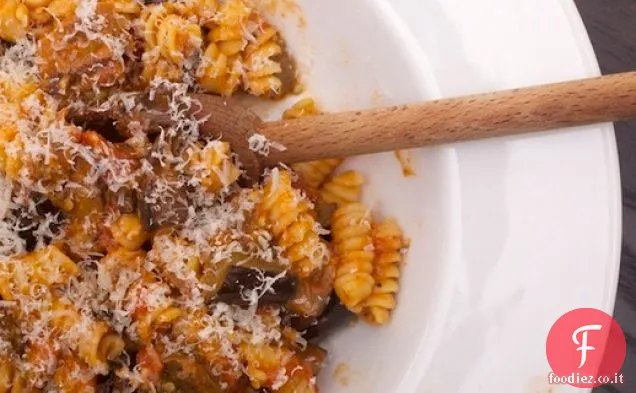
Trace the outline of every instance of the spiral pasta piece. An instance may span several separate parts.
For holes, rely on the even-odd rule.
[[[352,170],[348,170],[337,175],[324,184],[320,190],[320,196],[323,201],[330,204],[336,204],[338,207],[346,204],[360,201],[361,193],[361,188],[365,180],[363,176],[358,172]]]
[[[317,391],[315,385],[315,377],[322,366],[326,353],[321,349],[310,344],[308,345],[303,344],[299,346],[297,340],[301,333],[285,327],[280,333],[282,337],[281,341],[272,343],[264,342],[256,343],[244,338],[239,347],[240,358],[245,365],[245,372],[253,389],[266,389],[273,392],[304,393],[312,393]]]
[[[282,119],[294,119],[301,118],[307,116],[316,115],[320,113],[317,105],[314,99],[309,97],[300,100],[284,111],[282,115]]]
[[[262,202],[258,210],[257,219],[259,226],[270,230],[277,245],[283,249],[283,256],[290,261],[292,270],[299,278],[307,277],[327,263],[330,257],[326,243],[321,239],[318,232],[320,226],[312,214],[310,201],[292,186],[292,176],[290,172],[285,170],[280,171],[276,167],[266,181],[262,193]]]
[[[296,353],[286,346],[266,345],[256,345],[243,343],[240,348],[241,356],[246,365],[245,372],[249,378],[252,388],[257,389],[268,389],[274,392],[301,393],[316,393],[314,375],[309,365],[302,361]]]
[[[373,267],[374,249],[371,234],[371,218],[368,210],[362,203],[352,203],[337,207],[332,216],[332,231],[334,252],[337,259],[336,277],[334,283],[334,290],[343,304],[350,310],[356,312],[360,312],[360,307],[372,292],[375,281],[372,275]]]
[[[235,55],[244,49],[247,41],[245,28],[249,18],[252,13],[252,9],[242,0],[226,0],[220,7],[214,18],[214,24],[210,26],[210,31],[208,37],[209,42],[215,43],[221,48],[224,53]]]
[[[156,265],[160,276],[167,284],[192,300],[196,300],[203,302],[201,291],[199,287],[199,280],[202,270],[201,251],[193,244],[180,237],[170,234],[159,233],[154,236],[152,248],[148,254],[148,259]]]
[[[168,331],[172,326],[183,314],[182,310],[174,305],[174,301],[168,297],[170,289],[166,284],[159,282],[152,274],[147,273],[133,285],[126,296],[127,303],[134,305],[133,321],[136,322],[136,326],[135,333],[137,341],[143,344],[150,344],[155,335]]]
[[[42,99],[42,93],[39,89],[37,80],[30,75],[22,80],[15,80],[8,78],[0,78],[0,92],[6,101],[0,109],[0,118],[8,122],[13,118],[14,122],[18,118],[25,119],[25,100],[36,94],[35,99],[43,104]],[[42,114],[45,119],[54,118],[54,112],[45,106]]]
[[[323,160],[319,160],[293,164],[292,167],[295,171],[299,173],[303,186],[307,188],[310,191],[316,192],[330,176],[331,176],[344,160],[342,159],[327,159]]]
[[[153,3],[160,3],[169,13],[173,13],[178,15],[189,21],[195,22],[202,26],[208,27],[212,27],[211,23],[218,18],[217,13],[219,9],[219,4],[218,0],[169,0],[161,2],[157,1]],[[119,1],[136,1],[134,0],[116,0]]]
[[[107,361],[115,359],[124,350],[124,343],[122,338],[111,330],[109,326],[105,322],[95,321],[88,315],[84,315],[77,310],[71,302],[63,298],[54,298],[51,311],[52,311],[51,326],[60,334],[70,335],[69,339],[76,340],[76,352],[78,357],[99,374],[106,374],[108,371]]]
[[[60,392],[92,393],[97,391],[97,381],[90,367],[89,367],[77,357],[73,356],[62,356],[59,360],[55,371],[53,375],[52,382],[53,386]]]
[[[29,295],[33,285],[38,284],[48,288],[66,284],[71,278],[79,276],[79,269],[71,259],[67,256],[55,245],[51,245],[27,254],[19,258],[0,262],[0,294],[4,300],[11,300],[20,295]]]
[[[197,75],[198,77],[197,81],[200,86],[207,91],[225,96],[230,96],[239,88],[241,81],[241,73],[242,67],[238,51],[228,45],[224,46],[220,46],[213,42],[208,44],[203,54],[200,68]]]
[[[123,214],[115,220],[109,228],[115,242],[130,251],[138,250],[144,243],[148,239],[149,235],[144,228],[141,220],[137,214]]]
[[[394,219],[388,219],[374,227],[372,235],[376,254],[373,263],[373,275],[376,282],[371,295],[365,300],[361,316],[366,321],[373,324],[382,325],[388,323],[390,316],[390,312],[396,307],[396,295],[399,289],[400,265],[402,261],[402,250],[406,245],[401,229]]]
[[[256,32],[256,37],[254,41],[249,44],[245,50],[243,63],[245,70],[245,86],[248,92],[254,95],[261,96],[277,96],[281,91],[283,84],[279,76],[282,71],[281,63],[274,59],[284,53],[278,31],[264,21],[260,27]]]
[[[173,328],[173,334],[178,337],[183,337],[187,343],[194,346],[194,353],[198,360],[212,370],[221,382],[231,386],[237,382],[242,374],[238,366],[238,362],[234,348],[240,344],[243,333],[238,329],[227,332],[223,325],[224,321],[215,319],[203,309],[195,309],[176,322]]]
[[[207,26],[211,28],[207,36],[207,42],[197,76],[197,82],[201,87],[210,92],[227,96],[231,95],[241,86],[241,76],[243,72],[243,62],[242,52],[246,44],[246,39],[244,35],[244,26],[252,10],[240,0],[227,0],[220,8],[214,19],[214,24]]]
[[[287,360],[293,356],[294,353],[283,347],[270,345],[252,345],[245,343],[241,346],[241,354],[246,364],[246,373],[251,381],[252,387],[256,389],[267,388],[271,388],[278,377],[281,367],[284,367]]]
[[[16,0],[3,0],[0,4],[0,38],[10,42],[14,42],[23,37],[26,36],[29,22],[29,10],[27,6],[20,1]]]
[[[75,12],[78,4],[78,0],[24,0],[24,4],[29,8],[29,24],[28,28],[29,32],[33,33],[38,37],[53,30],[57,24],[62,24],[67,23],[75,19]],[[132,0],[114,0],[116,5],[122,1],[134,1]]]
[[[197,17],[200,25],[207,27],[211,27],[212,23],[217,16],[217,12],[219,8],[219,4],[218,0],[190,0],[189,7],[189,12]]]
[[[18,134],[17,125],[10,123],[0,124],[0,169],[9,180],[17,180],[19,176],[21,168],[23,167],[24,145],[22,140]]]
[[[3,353],[0,357],[0,393],[11,393],[11,389],[13,384],[14,376],[16,372],[14,364],[14,361],[15,360]]]
[[[103,279],[102,285],[111,290],[118,285],[118,276],[126,275],[135,278],[124,282],[125,286],[120,308],[131,313],[132,323],[129,327],[128,333],[135,342],[145,345],[150,345],[156,335],[170,330],[173,323],[181,317],[183,313],[181,309],[175,305],[174,299],[169,296],[171,291],[169,285],[159,279],[153,272],[145,271],[143,266],[147,259],[146,251],[140,250],[130,251],[122,247],[108,253],[100,262],[100,267],[108,279]],[[106,345],[103,349],[112,348],[112,345]]]
[[[131,20],[116,12],[112,3],[106,0],[96,1],[93,16],[87,17],[81,12],[73,11],[68,20],[60,24],[56,20],[50,23],[54,28],[38,36],[37,55],[43,61],[37,62],[43,88],[48,92],[58,97],[64,97],[68,99],[82,99],[86,104],[108,99],[111,93],[120,89],[126,84],[128,67],[124,57],[136,57],[136,42],[130,32],[132,25]],[[81,11],[90,6],[83,0]],[[91,28],[81,27],[92,21]],[[71,0],[62,4],[72,4]],[[99,23],[93,22],[99,19]]]
[[[44,93],[38,86],[37,82],[32,76],[22,80],[0,79],[0,93],[6,101],[0,105],[0,169],[9,180],[17,181],[21,178],[27,178],[32,182],[36,176],[45,184],[68,174],[64,169],[62,148],[59,143],[52,143],[43,150],[35,153],[25,148],[30,144],[42,142],[47,136],[43,129],[48,125],[55,124],[60,117],[55,112],[55,107],[45,100]],[[38,107],[38,118],[35,122],[30,117],[30,108],[33,104]],[[19,127],[19,124],[30,124],[33,130],[25,131],[25,126]],[[66,131],[71,132],[72,128],[60,125]]]
[[[157,29],[156,38],[158,47],[163,58],[167,59],[178,65],[182,65],[185,59],[191,56],[200,48],[202,40],[202,35],[200,27],[197,24],[189,23],[178,15],[168,14],[160,23]]]
[[[231,153],[229,144],[225,142],[213,141],[203,146],[195,145],[192,148],[188,158],[188,164],[186,171],[204,187],[212,193],[216,193],[226,188],[237,181],[240,175],[239,169],[233,162],[230,155]]]
[[[148,83],[156,78],[160,78],[172,81],[178,81],[182,79],[186,69],[193,68],[193,61],[200,53],[202,42],[202,31],[199,25],[191,22],[179,15],[175,8],[159,4],[146,7],[141,14],[142,32],[145,50],[142,59],[144,66],[142,73],[143,79]]]
[[[27,379],[23,371],[17,368],[15,360],[4,359],[0,361],[0,393],[38,393],[43,391],[42,389],[34,387]]]
[[[135,0],[112,0],[115,12],[128,16],[133,17],[140,15],[142,9],[139,3]]]

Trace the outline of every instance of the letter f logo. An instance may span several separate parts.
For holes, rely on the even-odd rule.
[[[587,351],[590,350],[594,350],[597,348],[587,345],[588,341],[588,331],[593,330],[601,330],[603,325],[585,325],[575,330],[572,336],[572,339],[574,343],[581,346],[577,348],[577,351],[581,351],[581,362],[578,368],[582,368],[586,361]],[[577,338],[577,337],[582,331],[582,339],[580,343]]]

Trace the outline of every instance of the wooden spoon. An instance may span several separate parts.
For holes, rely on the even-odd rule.
[[[253,179],[258,179],[262,168],[280,163],[292,164],[298,162],[375,153],[541,131],[567,127],[622,120],[636,117],[636,71],[593,78],[508,90],[380,108],[317,115],[295,119],[264,122],[254,113],[229,99],[203,94],[193,94],[192,98],[199,103],[189,108],[193,114],[202,119],[209,117],[201,125],[202,132],[228,141]],[[166,105],[157,100],[144,99],[143,108],[134,118],[141,120],[145,128],[170,125],[171,120],[166,114]],[[261,155],[249,149],[248,139],[257,133],[285,147],[284,151],[271,148],[268,155]]]

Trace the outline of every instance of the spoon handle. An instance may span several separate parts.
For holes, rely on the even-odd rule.
[[[618,74],[544,85],[390,107],[328,114],[264,123],[259,131],[270,139],[285,146],[287,150],[272,149],[264,161],[269,165],[281,162],[291,163],[321,159],[374,153],[525,133],[628,119],[636,116],[636,71]]]

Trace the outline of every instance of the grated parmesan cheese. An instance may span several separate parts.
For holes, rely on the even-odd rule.
[[[27,384],[50,392],[63,391],[54,378],[65,362],[85,355],[87,342],[102,325],[139,346],[151,346],[164,360],[175,354],[192,356],[219,376],[219,385],[232,389],[232,379],[222,376],[233,372],[235,381],[246,370],[242,345],[288,346],[281,332],[284,306],[263,307],[258,303],[289,273],[284,269],[273,276],[255,268],[258,285],[239,292],[247,307],[223,303],[214,297],[224,284],[223,277],[213,284],[201,280],[202,273],[220,271],[225,266],[243,266],[252,261],[273,270],[291,266],[269,231],[255,226],[252,220],[262,189],[243,189],[234,181],[238,160],[229,152],[217,166],[194,162],[197,150],[220,149],[221,141],[204,139],[199,126],[210,119],[191,115],[200,104],[189,95],[196,90],[200,53],[183,58],[181,79],[158,76],[147,82],[148,100],[167,99],[167,114],[173,123],[149,135],[137,119],[127,124],[124,141],[112,139],[98,126],[68,122],[66,114],[87,109],[105,114],[119,110],[124,117],[146,110],[124,79],[109,80],[109,63],[126,66],[161,56],[161,47],[140,54],[131,49],[136,40],[143,40],[136,24],[121,29],[101,9],[104,0],[78,0],[72,18],[57,21],[57,27],[37,40],[51,39],[50,54],[33,38],[20,39],[0,55],[0,189],[0,296],[0,314],[14,316],[21,352],[16,354],[15,366],[27,377]],[[127,351],[109,363],[88,364],[85,358],[64,368],[66,380],[89,384],[100,374],[118,378],[131,389],[156,389],[147,372]],[[110,228],[120,215],[134,213],[142,204],[167,215],[156,219],[159,230],[151,234],[148,250],[128,251],[119,246]],[[252,15],[253,9],[241,1],[228,0],[221,5],[221,11],[205,17],[212,24],[233,18],[232,11],[247,15],[239,21],[241,49],[263,45],[264,22]],[[273,63],[269,58],[253,56],[248,68],[243,61],[234,61],[228,68],[245,83],[252,73],[265,72]],[[248,140],[249,148],[261,155],[286,148],[256,132]],[[73,267],[57,266],[47,257],[32,261],[33,252],[55,245]],[[150,327],[150,337],[144,337],[143,326],[169,307],[181,312],[177,320]],[[273,391],[283,387],[288,380],[286,357],[271,380]],[[0,330],[0,354],[5,355],[18,351]],[[70,48],[73,55],[66,72],[56,63]],[[214,192],[202,186],[209,177],[218,178],[222,186]],[[281,180],[278,167],[268,172],[275,193]],[[73,52],[94,45],[97,49],[88,60]],[[207,2],[184,0],[180,4],[193,10]],[[198,23],[196,15],[181,11],[190,23]],[[321,245],[313,252],[326,257],[329,250]],[[307,198],[300,192],[292,197],[295,204]],[[317,223],[313,229],[318,234],[329,233]],[[44,67],[53,69],[43,81]],[[292,345],[303,344],[300,335]],[[50,204],[56,209],[42,212]],[[224,6],[232,1],[236,9]]]
[[[253,133],[248,139],[248,145],[249,149],[259,154],[266,156],[270,154],[270,148],[274,148],[280,151],[286,150],[285,146],[279,143],[274,141],[270,141],[267,137],[259,133]]]

